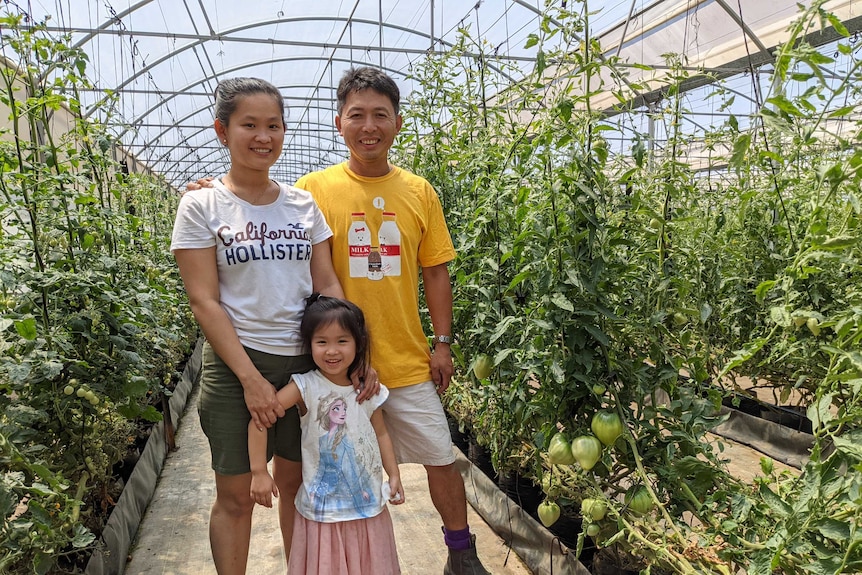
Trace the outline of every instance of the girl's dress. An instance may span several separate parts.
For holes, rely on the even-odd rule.
[[[384,494],[383,468],[375,432],[370,421],[371,414],[388,398],[388,389],[381,385],[380,393],[361,404],[357,403],[354,388],[335,385],[317,370],[293,376],[308,410],[301,418],[303,483],[296,496],[296,515],[288,569],[289,575],[391,575],[400,574],[393,529]]]

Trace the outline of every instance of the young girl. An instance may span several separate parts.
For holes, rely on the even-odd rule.
[[[400,573],[392,524],[386,503],[400,504],[404,502],[403,490],[392,444],[379,408],[388,396],[388,389],[381,385],[379,394],[359,405],[351,381],[351,374],[365,372],[369,351],[369,340],[362,311],[349,301],[315,294],[309,298],[300,327],[300,335],[318,369],[304,374],[294,374],[288,384],[278,391],[277,398],[284,410],[296,405],[299,409],[302,432],[302,483],[295,500],[296,510],[288,573],[295,575],[391,575]],[[252,474],[251,495],[256,503],[269,507],[278,490],[267,469],[267,435],[251,422],[248,428],[248,447]],[[383,469],[388,475],[388,482],[383,481]]]

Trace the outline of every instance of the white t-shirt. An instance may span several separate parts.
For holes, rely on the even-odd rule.
[[[312,293],[310,262],[312,247],[331,238],[332,232],[309,192],[279,183],[279,198],[271,204],[256,206],[238,198],[218,179],[213,182],[214,187],[187,192],[181,198],[172,235],[171,250],[209,248],[215,246],[220,300],[242,344],[256,350],[284,356],[301,354],[303,350],[299,334],[299,327],[305,304],[304,300]]]
[[[389,392],[386,386],[380,385],[380,392],[359,405],[353,387],[333,384],[317,370],[302,374],[295,374],[292,378],[298,387],[308,412],[300,418],[302,433],[302,471],[303,481],[295,500],[296,510],[307,519],[322,522],[338,522],[373,517],[379,514],[386,504],[388,495],[384,495],[382,461],[377,437],[370,420],[372,414],[388,398]]]

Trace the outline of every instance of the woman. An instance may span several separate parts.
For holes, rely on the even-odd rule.
[[[230,170],[210,188],[187,192],[180,201],[171,244],[195,316],[208,343],[204,346],[200,406],[201,425],[209,440],[216,485],[216,498],[211,511],[209,533],[214,562],[219,575],[245,574],[254,502],[250,495],[251,478],[247,442],[249,420],[260,430],[268,428],[268,456],[274,455],[274,479],[280,491],[279,516],[285,550],[289,554],[294,516],[294,496],[301,482],[299,419],[295,408],[285,413],[276,398],[276,390],[287,384],[293,374],[305,372],[315,367],[309,355],[304,354],[298,331],[306,298],[314,291],[337,297],[344,296],[332,265],[329,241],[332,233],[309,193],[271,180],[268,172],[282,151],[285,134],[283,99],[276,86],[255,78],[235,78],[222,81],[215,90],[215,132],[230,154]]]

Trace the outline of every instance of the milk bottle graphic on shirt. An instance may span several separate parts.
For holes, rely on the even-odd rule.
[[[355,212],[351,214],[351,225],[348,233],[349,255],[349,263],[350,277],[367,277],[369,267],[368,262],[369,255],[371,251],[371,235],[366,220],[364,212]]]
[[[395,213],[383,211],[383,220],[378,233],[378,243],[380,247],[380,253],[383,273],[387,276],[401,276],[401,256],[400,252],[401,242],[400,232],[397,226]]]

